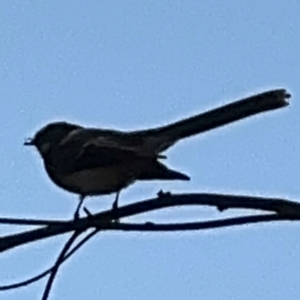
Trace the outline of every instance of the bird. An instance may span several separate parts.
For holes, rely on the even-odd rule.
[[[128,131],[87,127],[65,121],[55,121],[48,124],[39,129],[32,138],[28,138],[24,143],[25,146],[34,146],[42,158],[46,172],[55,185],[67,191],[79,195],[79,201],[74,214],[75,219],[79,217],[79,211],[84,199],[88,196],[101,196],[115,193],[116,197],[112,208],[117,209],[120,191],[138,181],[161,180],[191,180],[188,175],[170,168],[163,162],[166,158],[164,152],[179,141],[186,138],[260,112],[281,107],[286,105],[285,99],[291,96],[283,89],[277,89],[258,94],[221,107],[216,109],[187,118],[170,124],[144,130]],[[264,107],[264,102],[272,102],[268,107]],[[257,103],[262,107],[256,109],[253,103]]]

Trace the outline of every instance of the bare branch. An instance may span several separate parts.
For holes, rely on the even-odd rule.
[[[228,209],[246,209],[267,211],[279,214],[287,219],[298,220],[300,215],[300,205],[299,203],[283,199],[258,197],[215,194],[164,194],[162,193],[156,198],[139,202],[121,207],[116,211],[107,210],[94,215],[93,218],[87,217],[74,221],[67,221],[57,224],[53,224],[37,229],[7,236],[0,238],[0,252],[25,244],[76,230],[83,231],[96,226],[98,229],[113,230],[120,230],[112,221],[116,219],[120,219],[152,211],[175,206],[185,206],[192,205],[217,207],[221,211]]]

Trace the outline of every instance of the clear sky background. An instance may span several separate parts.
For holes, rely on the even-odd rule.
[[[121,193],[121,205],[153,197],[159,189],[170,190],[174,192],[212,192],[285,197],[300,201],[300,144],[299,103],[300,1],[267,1],[178,1],[174,0],[164,1],[11,1],[0,2],[0,68],[1,122],[0,215],[8,217],[70,219],[77,204],[77,197],[59,189],[51,183],[43,169],[41,160],[34,149],[23,147],[23,140],[51,120],[67,120],[87,125],[125,129],[134,129],[160,125],[218,106],[251,94],[272,88],[285,87],[293,94],[290,107],[245,120],[180,143],[168,152],[168,165],[192,176],[192,182],[170,182],[138,183]],[[285,222],[187,233],[101,233],[63,266],[56,280],[50,299],[211,299],[300,299],[300,253],[299,224]],[[0,255],[0,284],[10,283],[27,278],[49,267],[54,261],[67,237],[63,236],[17,249]],[[152,221],[199,220],[210,217],[224,217],[213,209],[189,208],[142,216],[137,220]],[[44,281],[22,289],[1,294],[0,299],[39,299],[45,285]],[[109,208],[114,196],[89,199],[86,204],[92,212]],[[7,234],[20,229],[2,226],[0,233]]]

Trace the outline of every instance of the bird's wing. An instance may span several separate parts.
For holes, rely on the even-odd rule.
[[[152,159],[163,158],[153,153],[147,153],[138,149],[130,143],[127,143],[126,134],[124,137],[122,133],[103,131],[103,135],[100,130],[98,132],[87,130],[79,130],[72,132],[71,136],[64,139],[61,143],[58,150],[60,151],[61,162],[62,170],[65,166],[67,172],[77,171],[102,167],[110,167],[122,164],[130,164],[130,162],[136,162],[140,160],[146,160],[148,161]]]
[[[82,150],[79,154],[75,161],[75,169],[79,170],[89,168],[108,167],[130,162],[130,161],[139,159],[144,156],[133,149],[116,143],[106,138],[98,138],[88,142],[83,146]]]
[[[130,132],[126,132],[115,130],[104,129],[94,128],[79,128],[81,129],[74,130],[63,139],[60,144],[61,146],[65,146],[77,144],[81,144],[83,145],[91,140],[98,139],[104,143],[108,142],[112,145],[120,145],[137,150],[142,148],[144,141],[143,136],[129,133]]]

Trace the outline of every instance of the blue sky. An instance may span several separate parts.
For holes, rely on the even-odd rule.
[[[299,103],[300,1],[192,1],[120,1],[11,1],[0,3],[0,68],[1,122],[0,215],[8,217],[70,219],[77,203],[77,197],[55,187],[44,172],[41,161],[36,152],[23,146],[24,139],[48,122],[54,120],[67,120],[87,125],[125,129],[136,129],[164,124],[270,88],[285,87],[292,93],[291,105],[287,108],[239,122],[180,143],[168,152],[168,165],[192,176],[192,182],[171,182],[137,183],[122,193],[121,200],[123,204],[152,197],[160,189],[176,192],[213,192],[285,197],[300,201],[299,169],[300,132],[299,119],[300,107]],[[299,299],[300,262],[299,224],[286,222],[188,233],[119,233],[109,232],[100,234],[62,268],[55,283],[51,299],[211,299]],[[0,284],[24,279],[41,271],[52,264],[66,236],[14,250],[0,256]],[[223,217],[213,209],[193,208],[172,210],[139,217],[141,221],[197,220],[212,217]],[[45,282],[1,295],[1,299],[39,299]],[[87,205],[92,212],[107,208],[112,204],[112,196],[89,199]],[[17,230],[2,225],[0,233],[5,234]]]

